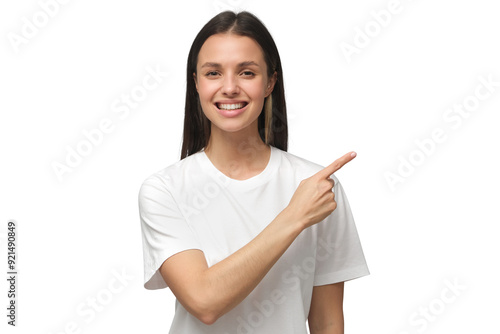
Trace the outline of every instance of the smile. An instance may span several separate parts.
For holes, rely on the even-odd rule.
[[[216,102],[218,103],[215,103],[217,109],[220,115],[230,118],[235,117],[241,114],[246,110],[249,105],[248,102],[226,103]]]
[[[222,110],[237,110],[243,108],[247,103],[245,102],[241,102],[243,103],[228,104],[218,103],[216,104],[219,109]]]

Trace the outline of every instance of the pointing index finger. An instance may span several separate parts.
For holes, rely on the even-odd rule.
[[[334,173],[344,166],[344,165],[352,160],[357,156],[356,152],[350,152],[336,160],[328,166],[316,173],[320,178],[327,178]]]

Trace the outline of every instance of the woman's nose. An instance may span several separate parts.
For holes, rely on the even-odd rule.
[[[222,93],[228,95],[234,95],[238,94],[239,90],[238,82],[236,78],[233,76],[229,75],[224,77],[222,85]]]

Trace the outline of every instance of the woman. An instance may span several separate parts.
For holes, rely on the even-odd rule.
[[[153,174],[144,181],[139,194],[139,204],[144,251],[145,289],[156,289],[169,287],[176,297],[176,309],[170,333],[260,333],[307,333],[306,324],[307,319],[311,333],[343,333],[343,282],[369,274],[349,205],[339,182],[333,173],[355,157],[355,153],[349,153],[325,168],[287,152],[287,127],[282,68],[277,48],[269,32],[255,16],[247,12],[222,12],[208,22],[196,37],[190,50],[187,69],[187,88],[183,145],[180,161]]]

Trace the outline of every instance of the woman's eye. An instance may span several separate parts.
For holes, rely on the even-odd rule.
[[[212,76],[216,76],[218,73],[215,71],[209,71],[211,72],[207,72],[206,75],[208,77]]]
[[[253,72],[249,71],[245,71],[241,73],[245,76],[250,76],[250,77],[255,75]]]

